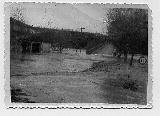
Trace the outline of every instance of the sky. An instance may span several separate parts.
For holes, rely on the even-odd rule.
[[[43,27],[61,29],[72,29],[77,31],[81,31],[80,30],[81,27],[86,28],[82,31],[87,32],[100,33],[105,34],[107,30],[106,23],[107,18],[106,16],[108,9],[108,8],[106,5],[102,4],[74,4],[54,3],[45,3],[47,4],[41,3],[11,3],[13,4],[9,5],[10,9],[10,16],[16,18],[16,19],[20,18],[23,19],[26,24],[32,25],[36,27]]]

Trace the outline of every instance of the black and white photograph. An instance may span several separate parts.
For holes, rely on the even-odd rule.
[[[104,4],[96,3],[92,4],[88,3],[57,3],[51,2],[47,3],[21,2],[12,2],[10,3],[6,3],[4,10],[8,24],[6,33],[10,34],[7,39],[8,44],[6,45],[9,49],[6,53],[9,57],[8,62],[8,81],[9,85],[8,100],[11,104],[20,103],[28,103],[32,104],[37,103],[58,103],[90,104],[94,103],[98,104],[113,105],[124,104],[147,105],[149,101],[147,97],[153,93],[147,89],[150,76],[149,71],[150,56],[149,55],[151,36],[149,36],[150,31],[149,26],[151,20],[149,20],[150,15],[150,11],[147,5],[141,5],[135,4],[130,5],[126,4]]]

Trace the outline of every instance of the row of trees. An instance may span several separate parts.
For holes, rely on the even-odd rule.
[[[132,65],[134,55],[137,54],[143,54],[148,55],[148,12],[146,9],[142,9],[124,8],[112,8],[114,9],[110,9],[107,15],[108,19],[108,24],[107,29],[108,27],[108,33],[109,37],[111,37],[113,43],[117,50],[120,54],[124,54],[124,61],[128,60],[127,59],[127,55],[130,54],[131,54],[130,65]]]

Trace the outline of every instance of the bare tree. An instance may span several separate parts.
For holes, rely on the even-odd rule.
[[[22,8],[20,9],[21,8],[16,8],[14,11],[14,13],[12,15],[13,18],[15,18],[20,21],[24,23],[25,23],[24,17],[23,14],[23,9]]]

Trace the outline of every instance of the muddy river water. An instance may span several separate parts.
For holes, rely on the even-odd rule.
[[[139,93],[121,88],[121,87],[118,88],[106,83],[106,79],[108,79],[108,73],[103,72],[99,72],[83,71],[92,67],[93,63],[101,62],[102,61],[109,62],[115,60],[110,57],[106,58],[98,56],[75,56],[67,54],[62,54],[54,53],[56,54],[24,55],[17,55],[11,56],[11,68],[10,72],[11,72],[10,76],[11,82],[12,102],[26,102],[49,103],[127,103],[144,103],[144,97],[143,93]]]

